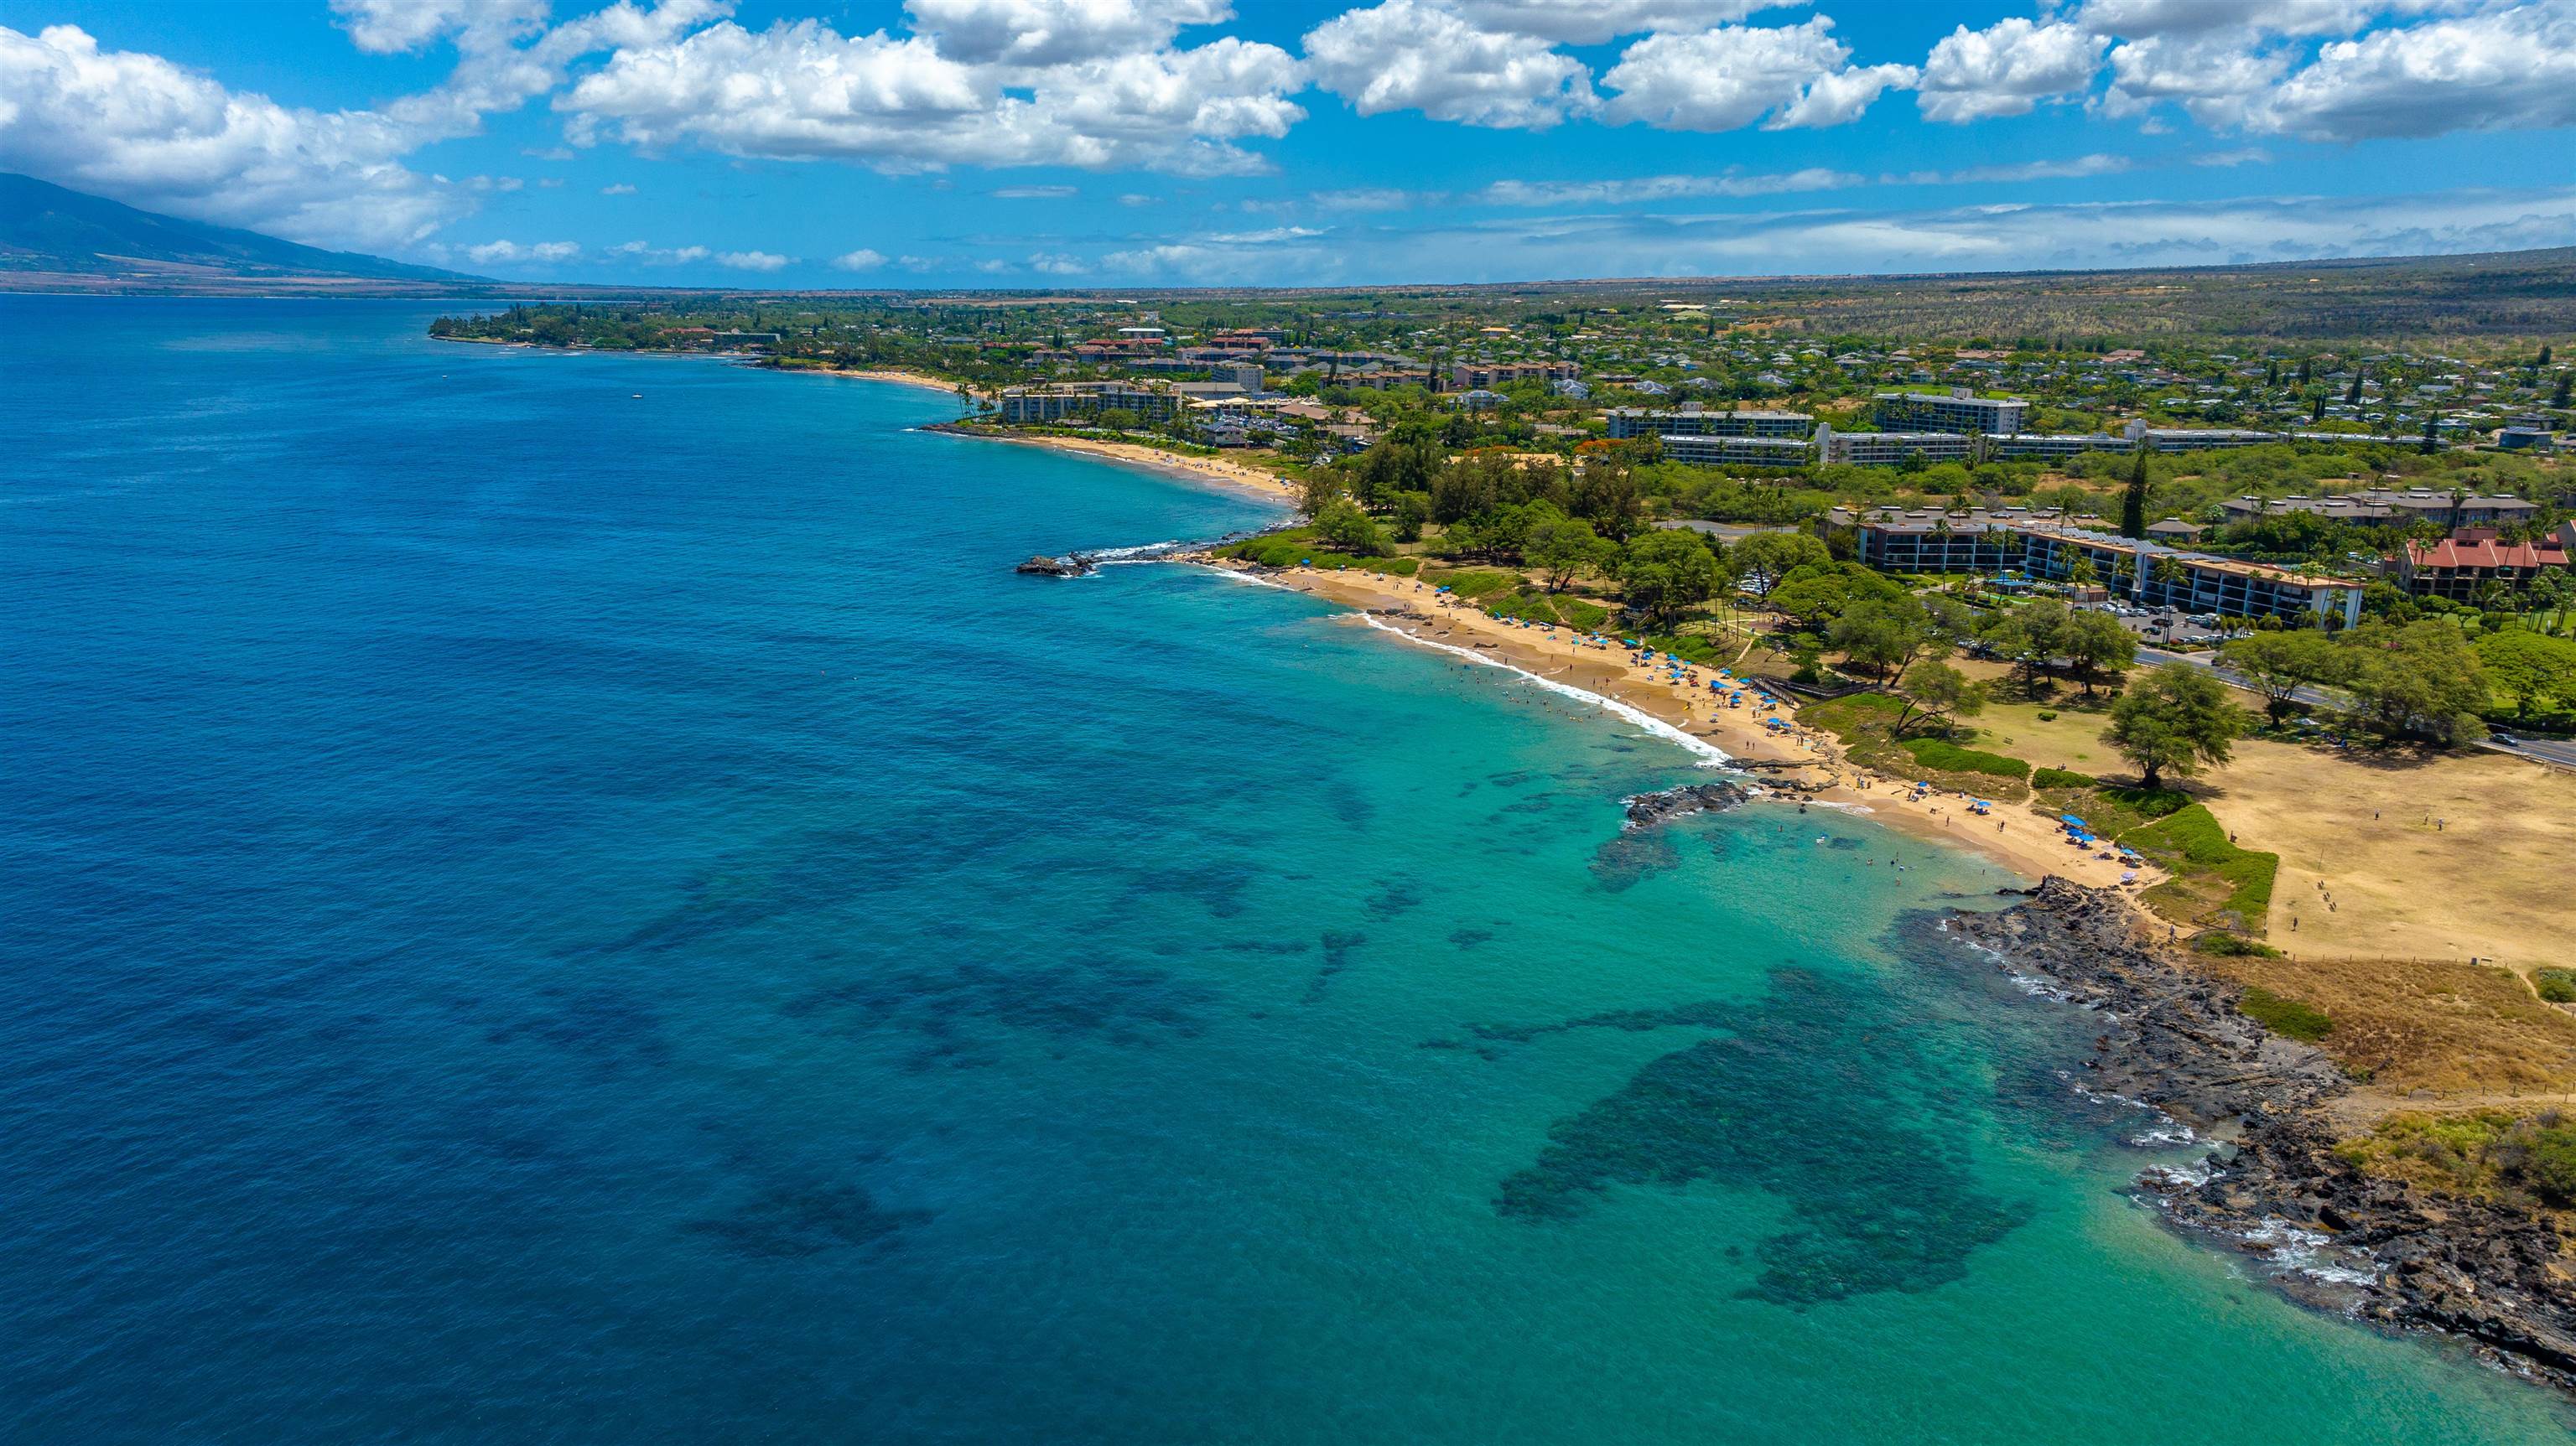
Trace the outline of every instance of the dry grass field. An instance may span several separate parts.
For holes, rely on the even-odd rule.
[[[2539,1001],[2527,981],[2538,968],[2576,967],[2576,775],[2489,753],[2350,752],[2264,740],[2246,740],[2229,765],[2188,784],[2242,848],[2279,854],[2267,940],[2287,956],[2210,959],[2211,970],[2325,1011],[2334,1024],[2323,1044],[2372,1083],[2351,1105],[2363,1115],[2401,1103],[2444,1109],[2576,1097],[2576,1013]],[[2053,702],[1997,701],[1980,717],[1973,745],[2043,765],[2119,778],[2127,768],[2099,738],[2106,716],[2069,707],[2065,691]],[[2000,680],[2001,668],[1969,663],[1968,671]]]
[[[2576,964],[2576,776],[2494,754],[2378,759],[2252,740],[2239,745],[2234,763],[2210,777],[2210,806],[2246,846],[2281,855],[2270,928],[2271,942],[2296,954],[2497,961],[2519,971]]]

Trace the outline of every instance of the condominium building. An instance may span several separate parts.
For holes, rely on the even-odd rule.
[[[2009,435],[2021,432],[2029,404],[2020,398],[1985,398],[1964,387],[1953,387],[1945,393],[1901,391],[1877,394],[1874,407],[1877,422],[1891,431],[1919,431]]]
[[[1677,409],[1613,408],[1606,413],[1607,435],[1614,440],[1648,435],[1781,438],[1794,438],[1804,442],[1815,429],[1815,417],[1805,413],[1770,410],[1706,410],[1690,403]]]
[[[2084,529],[2060,512],[2010,508],[1945,512],[1933,509],[1835,510],[1830,520],[1857,528],[1860,561],[1888,572],[2014,572],[2065,582],[2084,569],[2093,583],[2140,606],[2244,617],[2274,616],[2291,619],[2337,616],[2346,626],[2359,621],[2361,584],[2173,548],[2154,541],[2133,540]]]
[[[1811,445],[1805,438],[1740,435],[1706,435],[1681,433],[1660,435],[1659,444],[1665,460],[1698,465],[1758,465],[1785,468],[1805,467],[1813,457]]]
[[[1122,381],[1060,383],[1037,387],[1004,389],[999,399],[997,420],[1005,424],[1043,424],[1090,416],[1109,410],[1125,410],[1147,421],[1165,421],[1177,415],[1190,393],[1179,385],[1142,386]]]
[[[1819,460],[1828,464],[1869,465],[1898,465],[1915,456],[1929,462],[1969,459],[1977,440],[1972,435],[1940,431],[1918,432],[1837,432],[1829,426],[1819,426],[1816,436]]]
[[[1985,437],[1985,456],[2001,459],[2039,458],[2044,459],[2068,459],[2096,452],[2120,452],[2134,450],[2137,444],[2132,438],[2103,433],[2079,434],[2020,433]]]
[[[1449,371],[1449,385],[1461,389],[1489,389],[1512,383],[1526,381],[1550,381],[1575,378],[1580,370],[1576,363],[1562,361],[1530,361],[1526,362],[1478,362],[1454,364]]]
[[[2457,601],[2473,601],[2490,583],[2515,588],[2528,584],[2544,568],[2566,568],[2570,560],[2565,542],[2558,537],[2517,544],[2503,543],[2494,528],[2460,528],[2439,543],[2425,544],[2409,542],[2385,564],[2407,591],[2418,596],[2436,596]]]
[[[2427,523],[2449,529],[2470,526],[2494,526],[2527,522],[2540,511],[2538,504],[2508,495],[2453,494],[2432,488],[2395,489],[2373,488],[2326,496],[2295,495],[2272,499],[2249,496],[2226,500],[2222,505],[2230,521],[2247,521],[2267,514],[2302,513],[2363,525],[2409,525]]]
[[[2258,430],[2233,429],[2149,429],[2132,422],[2129,436],[2142,441],[2149,450],[2164,452],[2219,450],[2261,445],[2286,440],[2282,435]]]

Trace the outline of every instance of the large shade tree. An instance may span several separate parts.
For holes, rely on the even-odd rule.
[[[2149,789],[2160,787],[2168,775],[2191,777],[2205,767],[2223,765],[2230,759],[2232,742],[2244,732],[2250,720],[2246,712],[2229,701],[2226,686],[2208,673],[2182,663],[2166,663],[2134,682],[2113,705],[2104,739],[2139,768],[2140,784]]]

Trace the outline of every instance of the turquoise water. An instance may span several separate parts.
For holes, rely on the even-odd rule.
[[[9,467],[0,486],[8,686],[0,691],[0,1301],[0,1436],[33,1441],[2488,1442],[2563,1438],[2556,1404],[2433,1343],[2387,1340],[2289,1307],[2119,1197],[2138,1120],[2090,1114],[2054,1074],[2080,1025],[1990,977],[1908,960],[1899,918],[1999,883],[1984,867],[1844,817],[1755,810],[1623,838],[1618,798],[1700,776],[1680,751],[1575,702],[1350,625],[1309,599],[1180,568],[1133,565],[1067,584],[1008,575],[1027,553],[1209,535],[1263,520],[1261,504],[1098,464],[908,431],[950,411],[937,394],[704,363],[430,345],[402,305],[4,300]]]

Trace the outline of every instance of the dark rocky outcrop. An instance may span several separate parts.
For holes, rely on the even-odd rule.
[[[1090,575],[1097,568],[1091,559],[1080,553],[1070,553],[1061,557],[1033,556],[1016,566],[1015,573],[1059,577],[1078,577]]]
[[[1700,812],[1728,810],[1739,806],[1754,795],[1745,785],[1729,782],[1716,782],[1679,787],[1624,799],[1628,828],[1648,827]]]
[[[2365,1174],[2333,1151],[2340,1130],[2319,1106],[2350,1089],[2343,1072],[2319,1049],[2272,1035],[2236,1010],[2242,990],[2165,959],[2139,931],[2140,919],[2119,896],[2051,877],[2024,902],[1999,912],[1955,912],[1938,921],[1949,946],[1969,944],[2042,994],[2098,1013],[2102,1026],[2082,1067],[2081,1086],[2159,1109],[2216,1145],[2203,1165],[2147,1170],[2136,1192],[2177,1229],[2245,1252],[2291,1298],[2387,1328],[2437,1330],[2469,1340],[2506,1368],[2576,1393],[2576,1272],[2552,1223],[2515,1204],[2436,1197],[2403,1182]]]

